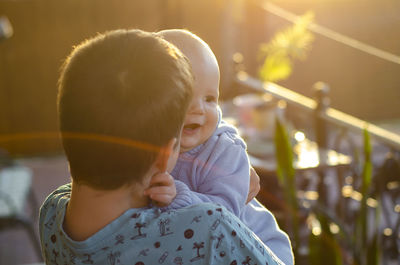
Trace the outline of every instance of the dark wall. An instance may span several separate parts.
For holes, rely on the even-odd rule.
[[[60,142],[54,134],[57,130],[56,103],[56,85],[60,66],[63,60],[71,50],[73,45],[78,43],[88,37],[93,36],[98,32],[118,28],[138,27],[147,30],[156,30],[162,25],[158,1],[137,1],[127,0],[121,1],[95,0],[70,0],[66,1],[36,0],[34,1],[0,1],[0,15],[6,15],[11,22],[14,29],[14,37],[0,42],[0,131],[2,135],[0,139],[0,145],[13,154],[32,155],[30,154],[60,152]],[[53,134],[51,135],[40,135],[44,132]],[[3,134],[11,135],[7,140]]]

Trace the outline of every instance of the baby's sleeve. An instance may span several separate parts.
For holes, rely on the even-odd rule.
[[[203,167],[200,173],[205,178],[200,178],[202,181],[198,187],[198,192],[208,197],[212,200],[216,197],[216,201],[213,201],[226,207],[238,217],[246,203],[249,190],[250,171],[248,157],[246,151],[241,145],[234,143],[222,144],[226,146],[217,150],[225,140],[222,140],[217,144],[215,149],[208,161],[208,165]]]
[[[205,202],[211,202],[221,204],[237,216],[239,216],[246,203],[249,190],[250,171],[249,160],[244,145],[228,135],[223,135],[214,139],[213,144],[206,146],[204,151],[193,161],[193,174],[197,175],[191,178],[197,180],[194,189],[190,190],[185,183],[177,181],[175,182],[177,189],[177,196],[170,208],[180,207]]]

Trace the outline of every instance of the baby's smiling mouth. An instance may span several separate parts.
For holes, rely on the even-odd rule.
[[[201,125],[197,123],[192,123],[184,125],[183,131],[186,133],[190,133],[196,131],[199,127],[200,129]]]

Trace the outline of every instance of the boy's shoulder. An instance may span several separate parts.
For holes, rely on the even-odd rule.
[[[191,222],[204,223],[202,224],[209,229],[203,233],[212,232],[218,226],[224,227],[228,229],[235,227],[241,227],[241,221],[233,214],[223,206],[219,204],[213,203],[201,203],[182,208],[171,211],[177,211],[179,217],[183,218],[191,216],[195,217]],[[245,226],[241,228],[246,228]],[[198,221],[201,220],[201,222]]]
[[[175,216],[180,218],[176,218],[177,220],[186,220],[191,217],[196,221],[198,216],[207,217],[202,220],[208,222],[213,222],[221,216],[225,216],[231,213],[222,206],[216,204],[210,203],[204,203],[200,204],[197,204],[182,208],[170,210],[162,211],[158,214],[145,214],[146,219],[154,219],[170,218],[174,219]],[[47,196],[40,209],[40,215],[39,222],[43,223],[48,221],[49,218],[54,219],[56,214],[57,215],[63,216],[62,211],[65,210],[65,207],[70,198],[71,190],[71,184],[70,183],[61,186]],[[144,211],[147,213],[153,213],[153,211]],[[156,211],[156,208],[153,209]]]
[[[56,205],[61,201],[68,201],[70,197],[71,191],[71,183],[69,183],[59,187],[47,196],[41,207],[40,212],[41,215],[47,210],[52,207],[55,208]]]
[[[207,237],[208,234],[213,233],[217,227],[224,229],[222,230],[230,229],[233,227],[240,226],[241,222],[238,218],[223,206],[218,204],[212,203],[201,203],[177,209],[167,211],[162,213],[163,214],[159,217],[163,219],[167,217],[172,216],[171,221],[175,222],[179,227],[182,223],[183,226],[188,225],[194,225],[198,227],[203,229],[203,236]],[[174,218],[175,215],[178,218]]]
[[[225,239],[223,244],[226,248],[231,250],[236,249],[238,256],[242,255],[247,257],[254,256],[263,257],[269,259],[270,264],[283,264],[269,248],[258,238],[256,234],[249,229],[242,221],[224,207],[218,204],[208,203],[203,203],[180,209],[182,209],[189,213],[197,213],[196,218],[191,221],[192,224],[199,219],[201,219],[203,223],[200,227],[202,232],[202,238],[205,239],[210,238],[217,241],[216,246],[217,246],[221,243],[221,239]]]
[[[180,217],[185,216],[202,216],[201,218],[205,220],[208,220],[208,222],[212,222],[216,220],[216,219],[228,217],[230,218],[231,213],[223,206],[218,204],[212,203],[200,203],[177,209],[168,210],[162,213],[168,215],[172,215],[176,214],[180,216]],[[203,217],[207,217],[208,218],[203,218]]]

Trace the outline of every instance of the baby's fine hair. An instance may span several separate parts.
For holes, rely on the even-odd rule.
[[[76,46],[63,65],[59,81],[58,106],[59,122],[63,146],[69,163],[71,175],[75,182],[99,189],[115,189],[131,183],[140,181],[154,162],[161,147],[166,145],[168,141],[179,135],[192,93],[193,78],[188,60],[176,47],[153,33],[137,30],[116,30],[100,34]]]
[[[200,47],[207,50],[208,54],[214,58],[216,64],[218,65],[218,63],[214,53],[207,43],[196,34],[186,29],[168,29],[157,32],[158,35],[177,46],[178,48],[182,50],[185,55],[185,49],[191,49]]]

